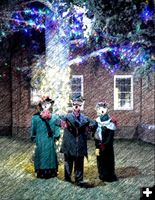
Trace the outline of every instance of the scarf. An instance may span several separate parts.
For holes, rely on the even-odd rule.
[[[48,137],[52,137],[53,136],[53,132],[51,128],[49,123],[49,119],[51,118],[51,115],[50,116],[50,118],[47,118],[45,117],[44,119],[41,114],[42,113],[37,112],[39,113],[33,114],[35,115],[39,115],[40,119],[45,122],[45,124],[47,128],[48,133]],[[35,133],[35,135],[36,135],[36,134]]]
[[[108,114],[104,114],[106,115],[102,115],[96,119],[96,121],[98,125],[98,127],[95,133],[95,139],[102,141],[102,127],[106,127],[108,129],[112,130],[116,130],[116,126],[115,125],[111,120],[111,119]]]

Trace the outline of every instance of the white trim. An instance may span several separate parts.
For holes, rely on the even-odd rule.
[[[133,75],[114,75],[114,110],[133,110]],[[130,78],[131,80],[131,106],[127,108],[128,107],[122,108],[124,107],[118,107],[117,103],[116,105],[117,99],[116,101],[117,96],[118,92],[117,94],[116,87],[116,79],[118,78],[122,79],[120,78]]]

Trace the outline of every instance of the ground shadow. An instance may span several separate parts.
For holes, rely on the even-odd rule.
[[[139,175],[141,175],[142,174],[137,167],[132,166],[128,166],[128,167],[117,168],[116,171],[116,175],[117,173],[118,178],[126,178],[133,177]]]
[[[103,186],[106,185],[105,183],[98,178],[97,167],[94,165],[89,165],[91,166],[86,165],[84,168],[84,179],[87,181],[81,186],[84,188],[91,188],[99,186]],[[137,167],[132,166],[128,166],[128,167],[117,168],[116,170],[116,174],[118,178],[128,178],[140,175],[142,174]],[[26,171],[28,173],[32,174],[32,176],[35,176],[33,164],[32,162],[28,163],[24,166],[24,171]],[[59,166],[58,175],[58,179],[62,180],[63,182],[64,178],[64,168],[63,164],[60,164]],[[75,187],[77,185],[74,182],[74,176],[72,176],[72,183]]]
[[[72,175],[72,180],[71,184],[74,186],[85,188],[91,188],[99,186],[105,186],[106,184],[98,178],[97,170],[96,166],[91,165],[89,166],[85,166],[84,169],[84,179],[85,181],[83,185],[79,186],[76,185],[74,181],[74,175]],[[27,163],[27,164],[23,166],[25,172],[31,174],[34,178],[35,176],[34,167],[33,162],[31,162]],[[64,181],[64,166],[62,162],[59,166],[58,175],[58,177],[57,178],[62,181]]]

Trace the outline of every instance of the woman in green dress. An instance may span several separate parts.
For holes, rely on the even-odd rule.
[[[49,178],[56,177],[57,175],[58,164],[57,161],[56,148],[55,141],[59,139],[60,135],[60,129],[57,125],[56,127],[56,122],[58,118],[59,117],[52,113],[52,107],[54,103],[54,101],[48,97],[43,97],[38,106],[39,106],[39,112],[35,114],[32,116],[31,139],[36,145],[34,159],[34,168],[38,178]]]

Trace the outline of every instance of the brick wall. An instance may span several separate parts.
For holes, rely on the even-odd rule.
[[[11,135],[12,118],[11,105],[11,97],[10,82],[8,81],[0,81],[0,135]]]
[[[140,124],[155,124],[155,115],[154,104],[155,98],[154,96],[155,92],[154,85],[155,85],[153,80],[152,85],[149,89],[145,87],[143,79],[142,81],[134,79],[133,91],[134,95],[134,109],[129,111],[114,110],[114,76],[110,74],[104,68],[100,66],[96,66],[93,60],[90,60],[89,62],[82,65],[78,65],[72,66],[72,74],[77,75],[82,75],[83,73],[84,79],[84,95],[86,99],[84,109],[85,114],[93,118],[96,118],[95,106],[97,102],[105,100],[109,103],[109,113],[111,116],[115,116],[118,122],[118,129],[115,136],[117,138],[139,138],[149,142],[154,143],[154,129],[146,131],[148,134],[143,138],[141,133],[141,129],[138,128]],[[132,74],[132,72],[124,73],[126,72],[118,72],[116,73],[121,75],[126,74]],[[92,66],[98,70],[95,72]]]
[[[29,137],[29,128],[31,124],[31,117],[35,110],[30,106],[30,89],[29,85],[23,78],[23,77],[14,70],[12,72],[12,116],[12,135],[18,137],[26,138]],[[22,53],[16,53],[13,58],[12,61],[12,65],[14,68],[18,66],[22,67],[21,64],[21,60],[25,60],[24,59],[26,55],[25,53],[21,54]],[[21,59],[19,61],[19,57],[20,55]]]
[[[148,141],[153,143],[152,140],[153,132],[152,132],[144,137],[141,133],[142,133],[141,129],[137,128],[139,124],[154,124],[154,87],[152,86],[149,90],[145,88],[142,80],[142,91],[140,82],[134,82],[134,109],[130,111],[114,111],[114,104],[113,99],[114,91],[114,77],[108,73],[105,69],[100,66],[96,65],[93,60],[88,60],[90,61],[81,65],[77,65],[71,66],[72,70],[72,74],[77,75],[84,75],[84,95],[86,99],[84,109],[84,113],[90,117],[95,119],[96,113],[94,108],[97,102],[105,100],[109,103],[110,107],[109,109],[109,113],[117,118],[118,122],[118,130],[116,133],[116,138],[138,138],[139,134],[144,141]],[[8,81],[0,81],[0,102],[1,106],[0,113],[1,116],[0,121],[0,126],[1,134],[6,135],[10,134],[12,129],[12,135],[18,137],[27,138],[29,135],[29,130],[31,122],[31,117],[35,110],[30,105],[30,89],[22,77],[12,70],[12,80]],[[19,55],[17,52],[12,59],[12,67],[20,66],[22,58],[20,60],[18,59]],[[120,71],[116,74],[122,74]],[[93,70],[95,66],[97,70]],[[23,60],[25,55],[23,54]]]
[[[79,75],[83,74],[84,78],[84,95],[86,99],[85,104],[85,113],[91,117],[95,118],[96,114],[95,109],[94,109],[97,102],[106,100],[105,101],[109,103],[109,113],[117,118],[120,126],[132,126],[136,125],[139,121],[140,109],[140,84],[138,83],[134,84],[134,109],[130,111],[114,111],[114,76],[109,74],[106,70],[99,66],[97,71],[95,75],[92,69],[91,64],[92,63],[88,63],[85,65],[80,65],[72,66],[72,74],[76,74]],[[123,74],[120,72],[116,74]],[[125,74],[131,74],[129,73],[122,73]]]

